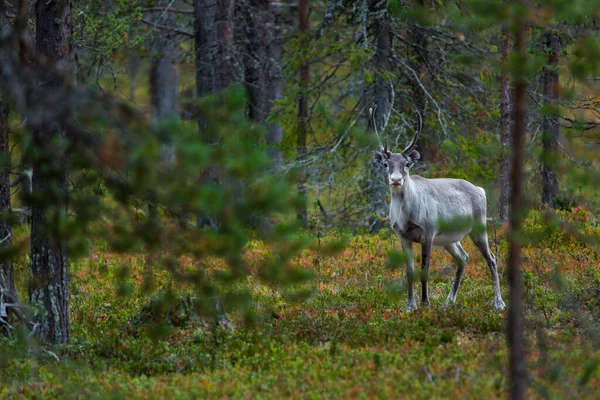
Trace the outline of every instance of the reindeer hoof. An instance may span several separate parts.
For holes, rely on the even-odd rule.
[[[502,299],[496,299],[494,303],[494,306],[497,311],[501,311],[505,309],[506,307],[506,306]]]
[[[413,301],[411,302],[409,302],[405,310],[407,313],[411,313],[413,311],[417,309],[417,306],[413,299]]]
[[[446,299],[446,300],[443,306],[443,309],[447,309],[453,305],[455,304],[455,296],[452,296],[452,292],[451,292]]]

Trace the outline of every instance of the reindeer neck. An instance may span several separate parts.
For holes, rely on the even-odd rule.
[[[414,182],[411,177],[407,173],[405,180],[405,182],[400,191],[391,190],[391,196],[392,200],[400,201],[405,204],[412,203],[414,200]]]
[[[390,221],[392,228],[398,232],[405,232],[408,227],[409,222],[414,215],[414,211],[419,208],[415,193],[414,183],[410,177],[406,176],[404,184],[400,191],[391,190],[390,215]]]

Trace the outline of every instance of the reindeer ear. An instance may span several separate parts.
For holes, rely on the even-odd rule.
[[[409,162],[406,166],[410,167],[416,163],[420,158],[420,154],[415,150],[413,150],[405,157],[407,157]]]
[[[386,158],[387,158],[383,152],[381,151],[374,150],[373,153],[373,161],[380,164],[383,163]]]

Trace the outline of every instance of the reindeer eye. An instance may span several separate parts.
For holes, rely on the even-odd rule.
[[[387,169],[388,167],[388,163],[386,162],[385,161],[383,165],[384,167],[385,168]]]

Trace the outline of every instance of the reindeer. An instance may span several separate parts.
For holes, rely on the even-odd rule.
[[[373,160],[385,168],[391,195],[390,211],[389,215],[391,227],[400,240],[406,257],[408,292],[407,313],[417,308],[413,293],[414,269],[412,243],[421,243],[422,259],[422,267],[420,276],[422,285],[422,304],[429,307],[428,281],[430,258],[432,246],[443,246],[452,256],[456,262],[457,268],[450,292],[445,303],[445,307],[455,302],[465,267],[469,257],[459,242],[468,234],[478,249],[485,258],[492,276],[494,289],[494,305],[497,310],[502,310],[506,307],[501,297],[499,281],[495,258],[489,247],[486,229],[486,194],[484,189],[464,180],[444,178],[428,179],[415,175],[411,176],[408,171],[420,158],[420,154],[414,150],[423,124],[418,113],[418,125],[415,134],[406,148],[400,153],[391,152],[379,141],[381,149],[373,152]],[[375,132],[379,138],[375,123]]]

